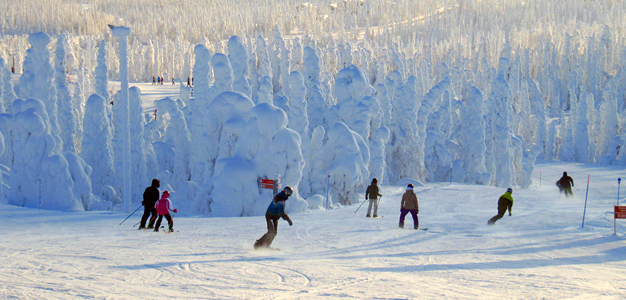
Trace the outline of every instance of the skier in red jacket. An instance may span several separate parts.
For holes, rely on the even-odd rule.
[[[169,212],[172,211],[177,213],[177,209],[172,209],[172,204],[169,198],[169,193],[166,189],[163,193],[160,199],[156,202],[155,207],[159,216],[156,223],[154,231],[158,233],[162,219],[164,216],[168,222],[168,227],[170,232],[173,232],[173,220]]]

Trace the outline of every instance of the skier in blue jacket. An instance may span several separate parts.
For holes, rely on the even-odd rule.
[[[292,195],[293,191],[291,187],[287,185],[282,191],[275,195],[267,210],[265,215],[268,231],[259,239],[255,241],[254,247],[255,249],[262,248],[269,248],[274,239],[277,234],[278,220],[281,218],[285,219],[291,227],[293,223],[287,214],[284,212],[285,208],[285,201]]]

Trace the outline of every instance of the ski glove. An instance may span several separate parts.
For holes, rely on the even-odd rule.
[[[293,222],[289,219],[288,221],[287,219],[289,226],[291,226],[293,225]]]
[[[177,213],[177,209],[173,209],[174,213]]]

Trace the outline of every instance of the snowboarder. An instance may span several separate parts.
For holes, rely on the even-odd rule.
[[[144,192],[143,197],[142,205],[144,205],[144,213],[141,220],[140,224],[139,229],[146,229],[145,225],[148,218],[152,215],[148,224],[148,229],[152,229],[155,221],[157,217],[157,211],[154,206],[160,196],[160,192],[158,188],[160,187],[160,181],[157,179],[153,179],[150,187],[146,188]]]
[[[163,218],[164,216],[168,222],[169,232],[173,232],[173,220],[169,212],[172,211],[177,214],[177,209],[172,209],[172,204],[169,198],[169,191],[166,190],[161,197],[156,203],[154,207],[157,211],[159,215],[154,229],[155,232],[158,232]]]
[[[559,192],[561,193],[565,193],[566,197],[572,196],[573,194],[572,190],[571,190],[574,185],[574,181],[571,177],[567,175],[567,172],[563,172],[563,176],[556,182],[557,187],[559,188]]]
[[[265,218],[266,220],[268,231],[259,239],[255,241],[254,247],[255,249],[262,248],[269,248],[274,239],[277,234],[278,220],[281,218],[285,219],[291,227],[293,223],[287,214],[284,213],[285,207],[285,201],[292,195],[293,191],[290,186],[286,186],[282,191],[275,195],[266,212]]]
[[[399,221],[399,227],[404,229],[404,224],[405,216],[409,213],[411,213],[414,223],[414,229],[418,230],[419,226],[419,222],[417,214],[419,213],[419,206],[417,197],[413,189],[414,188],[413,184],[408,184],[405,192],[402,197],[401,206],[401,213]]]
[[[508,188],[504,194],[500,196],[499,200],[498,201],[498,214],[491,218],[488,222],[489,225],[494,225],[497,220],[501,219],[504,215],[507,209],[508,209],[509,213],[509,216],[511,216],[513,201],[512,192],[512,188]]]
[[[369,205],[366,217],[371,217],[371,212],[373,206],[374,208],[374,212],[373,217],[377,219],[378,199],[377,201],[378,196],[382,196],[383,195],[379,193],[379,189],[377,185],[377,178],[373,178],[371,183],[366,190],[365,197],[367,201],[369,198]]]

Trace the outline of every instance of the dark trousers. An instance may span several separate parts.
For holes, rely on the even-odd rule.
[[[162,221],[162,218],[165,217],[168,222],[168,228],[171,230],[173,230],[173,220],[170,214],[168,213],[164,215],[159,215],[155,226],[155,231],[159,231],[158,230]]]
[[[271,243],[277,234],[278,220],[280,219],[269,215],[265,215],[268,230],[262,237],[255,242],[255,248],[264,247],[270,247]]]
[[[404,227],[404,223],[405,217],[408,213],[411,213],[414,223],[414,228],[418,228],[419,226],[419,222],[416,209],[408,209],[402,208],[401,211],[401,213],[399,221],[399,227]]]
[[[158,216],[157,211],[153,206],[144,206],[144,213],[141,219],[140,226],[139,228],[145,228],[146,223],[149,217],[150,217],[150,221],[148,225],[149,228],[152,228],[157,217]],[[151,217],[149,216],[152,215]]]
[[[498,202],[498,214],[492,217],[488,222],[488,224],[493,224],[498,220],[502,218],[505,214],[507,209],[509,208],[511,201],[507,199],[500,199]]]

